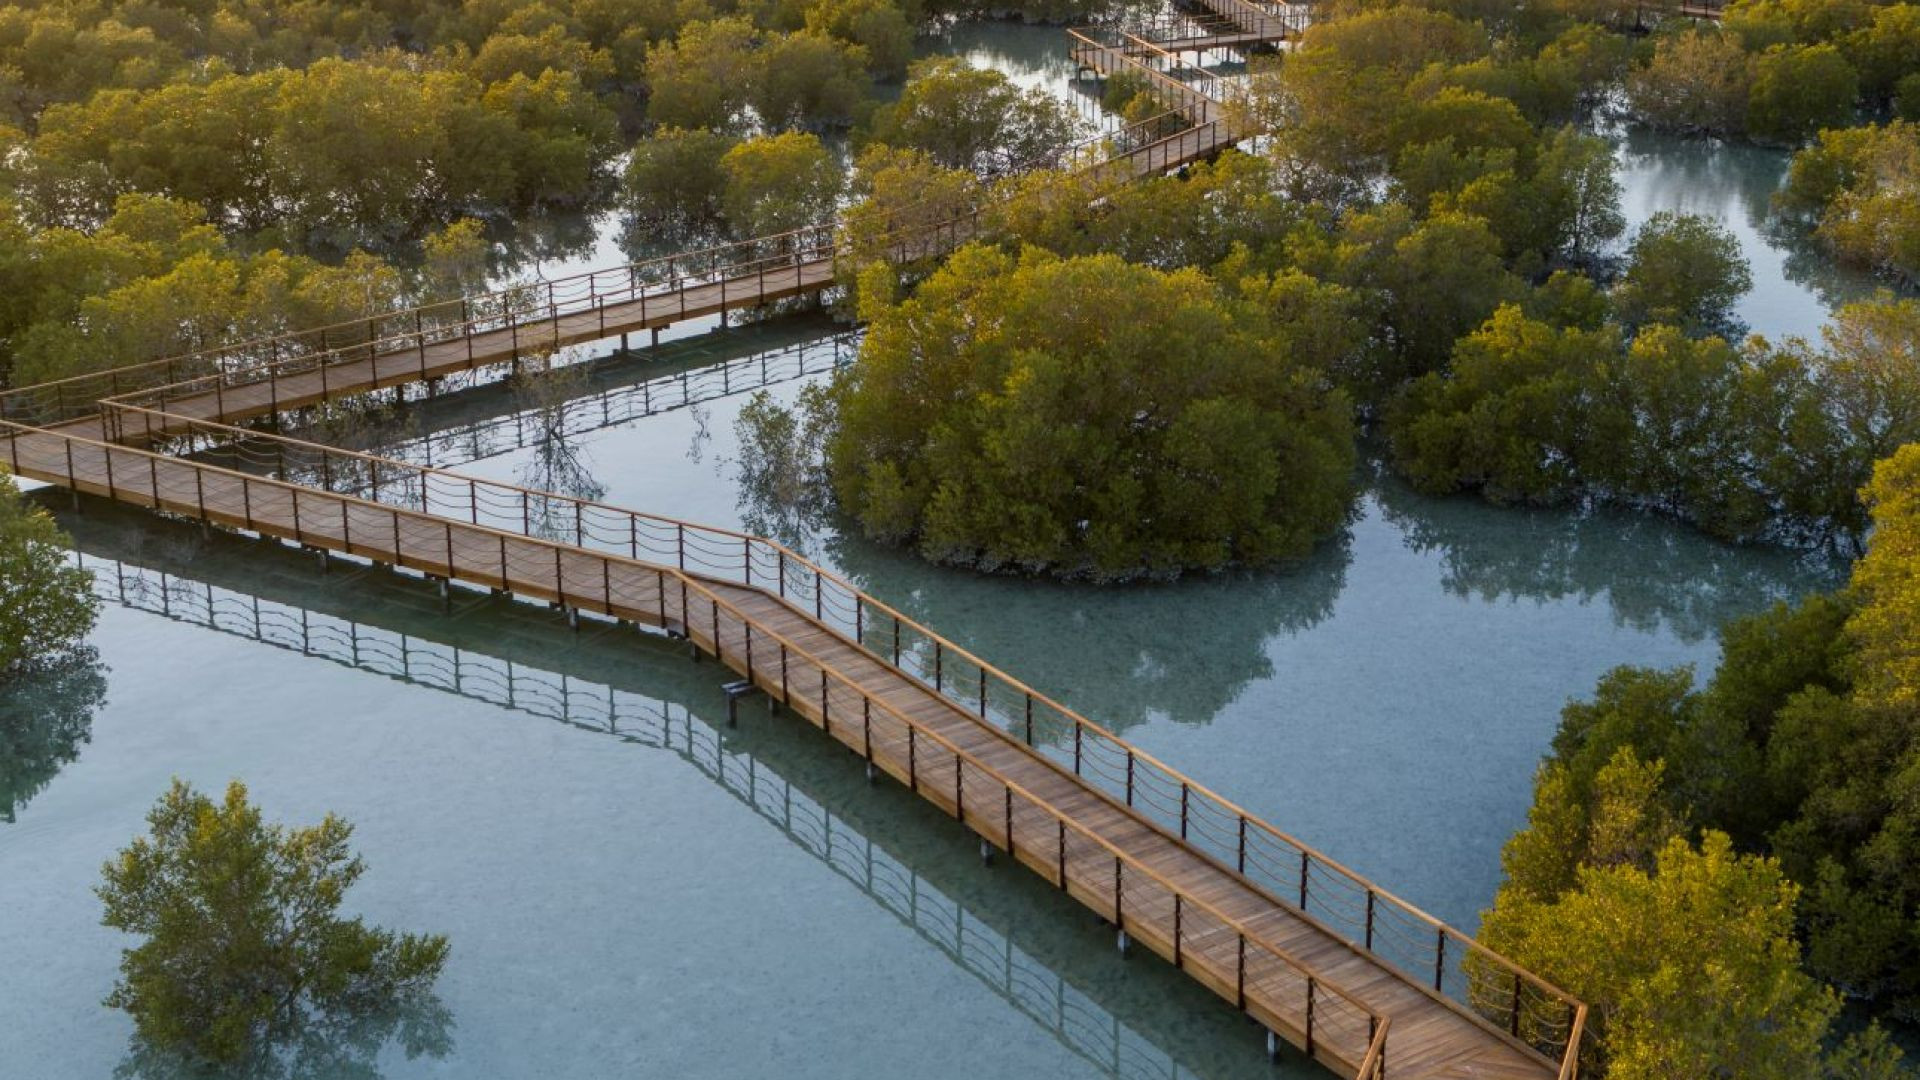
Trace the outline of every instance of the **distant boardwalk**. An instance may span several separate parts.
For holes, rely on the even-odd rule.
[[[1570,1080],[1576,1073],[1586,1006],[822,568],[766,539],[240,428],[237,422],[484,366],[824,288],[833,282],[839,241],[824,230],[776,237],[548,284],[544,294],[487,297],[398,315],[340,330],[314,332],[17,391],[1,400],[0,459],[21,475],[216,526],[246,531],[555,604],[577,618],[586,613],[662,628],[743,677],[742,685],[812,724],[1113,924],[1122,945],[1146,947],[1341,1076]],[[1178,135],[1143,142],[1094,167],[1149,173],[1212,154],[1235,137],[1219,89],[1146,33],[1076,30],[1075,59],[1102,71],[1140,71],[1191,124]],[[1244,0],[1220,0],[1222,36],[1290,33]],[[947,251],[971,233],[967,221],[910,238],[908,256]],[[1187,49],[1184,26],[1165,39]]]

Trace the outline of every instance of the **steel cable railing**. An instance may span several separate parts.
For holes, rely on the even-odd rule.
[[[358,390],[414,382],[479,363],[607,336],[609,309],[628,308],[612,325],[636,325],[703,314],[706,307],[690,304],[691,289],[717,289],[705,303],[724,309],[740,299],[767,299],[832,282],[837,260],[846,252],[832,223],[540,282],[515,285],[495,292],[368,316],[349,322],[239,342],[216,348],[20,388],[0,394],[0,419],[42,426],[92,415],[100,399],[145,394],[134,402],[159,407],[183,397],[211,395],[220,415],[232,415],[228,399],[270,412],[307,399],[279,395],[278,380],[297,375],[316,375],[320,400],[348,378],[329,369],[366,364],[367,377],[351,383]],[[1128,157],[1167,141],[1165,117],[1156,117],[1081,141],[1018,168],[1095,169],[1116,156]],[[971,236],[976,209],[955,220],[919,225],[882,240],[901,261],[951,249]],[[1158,157],[1163,166],[1177,156],[1169,146]],[[806,267],[822,268],[809,278]]]
[[[724,749],[718,730],[695,723],[690,711],[674,716],[667,702],[482,654],[145,568],[76,553],[76,565],[93,573],[95,594],[124,606],[261,643],[674,753],[743,801],[807,852],[825,863],[1070,1048],[1115,1077],[1174,1080],[1187,1075],[1176,1061],[1099,1004],[1086,999],[1001,931],[968,912],[858,830],[749,755]]]
[[[685,635],[803,713],[812,711],[825,731],[861,748],[869,760],[1041,872],[1125,930],[1170,952],[1174,962],[1209,970],[1216,990],[1230,979],[1235,1003],[1275,1028],[1300,1031],[1307,1050],[1352,1065],[1362,1059],[1382,1017],[1213,905],[1187,891],[936,730],[872,693],[811,651],[754,619],[706,582],[678,571],[433,517],[146,451],[1,423],[11,468],[80,489],[104,487],[112,498],[208,521],[235,519],[235,498],[245,507],[247,528],[353,553],[352,522],[360,520],[362,552],[379,551],[397,564],[478,584],[553,596],[558,602],[618,617],[634,617],[641,601],[655,602],[663,622],[678,623]],[[1229,934],[1238,946],[1227,956],[1216,946],[1191,951],[1188,940],[1208,940],[1209,930]],[[568,565],[574,566],[575,591],[568,596]],[[498,571],[486,567],[497,542]],[[969,809],[967,778],[973,778],[975,795]],[[299,500],[303,489],[309,498],[305,517]],[[115,461],[124,486],[115,489]]]
[[[1474,941],[1083,718],[777,543],[754,536],[217,424],[192,421],[186,446],[199,452],[199,439],[246,446],[246,461],[284,461],[283,470],[326,489],[510,531],[529,532],[535,506],[559,508],[557,538],[595,550],[767,590],[981,719],[988,720],[1090,785],[1350,942],[1557,1060],[1566,1054],[1577,1001]],[[122,428],[160,422],[142,410],[118,404],[109,411]]]

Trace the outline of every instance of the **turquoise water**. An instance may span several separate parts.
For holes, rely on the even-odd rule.
[[[0,782],[0,1078],[106,1076],[128,1054],[130,1024],[102,1006],[124,938],[100,926],[90,886],[172,775],[212,788],[241,776],[272,817],[305,822],[331,809],[353,821],[370,869],[349,905],[378,924],[450,934],[455,950],[439,989],[447,1021],[438,1053],[412,1058],[389,1043],[370,1062],[383,1077],[823,1076],[1265,1077],[1319,1075],[1293,1058],[1269,1067],[1256,1028],[1150,956],[1119,957],[1097,921],[1023,870],[981,865],[971,836],[799,724],[752,707],[729,729],[719,671],[656,637],[589,624],[577,634],[544,609],[457,591],[450,609],[417,580],[232,537],[215,538],[94,503],[66,518],[109,599],[96,640],[99,666],[68,681],[64,698],[11,693]],[[1837,568],[1773,550],[1725,548],[1672,523],[1632,515],[1524,512],[1425,498],[1370,476],[1348,530],[1298,566],[1163,586],[1104,591],[943,571],[747,497],[739,481],[733,417],[758,385],[785,401],[843,359],[819,322],[789,321],[712,336],[706,324],[675,328],[665,358],[607,364],[561,416],[516,416],[512,394],[480,389],[417,410],[411,450],[501,480],[591,486],[612,502],[701,521],[775,531],[880,596],[1444,918],[1471,928],[1497,883],[1499,846],[1524,817],[1530,778],[1563,703],[1616,663],[1713,665],[1720,620],[1834,582]],[[1860,290],[1767,229],[1763,206],[1785,158],[1631,137],[1622,142],[1629,217],[1676,206],[1719,214],[1743,241],[1759,283],[1742,316],[1767,335],[1812,334],[1831,304]],[[995,25],[957,33],[947,45],[1040,85],[1060,85],[1058,31]],[[608,251],[556,243],[546,269],[616,260]]]
[[[452,1024],[444,1057],[412,1060],[390,1045],[375,1063],[383,1075],[599,1076],[615,1070],[703,1077],[885,1073],[907,1060],[923,1075],[1269,1076],[1256,1031],[1151,957],[1119,958],[1097,922],[1023,871],[980,867],[971,837],[890,784],[868,787],[855,760],[795,723],[749,707],[737,732],[725,729],[721,673],[654,637],[589,625],[577,635],[543,609],[457,591],[452,608],[412,579],[235,538],[203,543],[195,532],[93,504],[68,521],[111,599],[97,639],[107,692],[66,764],[0,828],[0,972],[0,1001],[19,1022],[0,1029],[0,1056],[33,1078],[102,1075],[127,1051],[128,1023],[96,1005],[111,985],[120,937],[98,926],[89,886],[171,775],[211,787],[240,775],[273,817],[307,821],[330,809],[354,821],[371,869],[352,906],[378,923],[450,933],[457,949],[440,988]],[[1498,878],[1498,846],[1525,814],[1528,779],[1563,702],[1614,663],[1713,663],[1711,629],[1721,617],[1827,583],[1827,574],[1780,552],[1734,551],[1652,518],[1509,512],[1372,482],[1347,535],[1297,567],[1162,587],[1105,591],[946,572],[803,522],[794,538],[868,588],[1446,918],[1470,926]],[[792,323],[681,345],[742,354],[721,397],[670,409],[671,368],[616,364],[567,414],[581,419],[568,451],[608,499],[726,525],[761,520],[736,490],[733,415],[760,366],[754,351]],[[497,451],[466,466],[480,474],[528,480],[552,448],[487,442],[475,418],[513,401],[483,392],[420,411],[419,426],[469,425],[441,447]],[[834,362],[829,344],[771,353],[772,391],[785,398]],[[665,412],[603,428],[590,423],[641,386]]]
[[[1713,665],[1713,633],[1722,618],[1831,583],[1832,568],[1783,551],[1727,549],[1673,523],[1632,515],[1529,512],[1419,496],[1388,478],[1370,479],[1347,532],[1296,567],[1164,585],[1103,589],[944,570],[840,532],[833,521],[786,517],[742,492],[735,416],[744,393],[595,429],[601,398],[583,399],[564,420],[570,481],[617,505],[672,508],[676,517],[778,535],[875,595],[1174,764],[1449,920],[1471,927],[1497,880],[1498,846],[1525,816],[1529,779],[1567,696],[1587,692],[1599,674],[1617,663]],[[535,439],[457,467],[490,478],[537,487],[554,481],[552,445]],[[776,382],[768,390],[789,402],[815,375]]]
[[[1695,213],[1718,221],[1734,235],[1751,267],[1754,286],[1737,305],[1736,314],[1749,330],[1777,341],[1793,335],[1818,342],[1818,332],[1832,310],[1845,302],[1871,297],[1877,284],[1870,276],[1835,266],[1804,233],[1772,219],[1770,201],[1786,177],[1791,155],[1782,150],[1688,138],[1638,129],[1612,133],[1629,232],[1657,211]]]

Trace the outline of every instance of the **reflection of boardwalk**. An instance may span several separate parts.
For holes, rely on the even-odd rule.
[[[1192,1076],[1172,1055],[1016,942],[1018,928],[994,922],[971,910],[914,869],[903,857],[840,816],[765,761],[728,747],[718,731],[672,703],[523,664],[117,561],[82,556],[78,563],[93,572],[96,593],[123,606],[301,654],[672,752],[776,827],[804,852],[818,859],[1086,1061],[1116,1078],[1171,1080]]]
[[[810,341],[722,361],[624,385],[584,389],[580,396],[536,409],[513,407],[503,413],[444,426],[423,434],[381,444],[382,456],[444,468],[535,444],[541,440],[578,435],[835,370],[851,362],[857,346],[857,335],[842,334],[818,341]],[[241,469],[283,468],[269,445],[265,454],[250,460],[242,453],[215,453],[214,459]]]
[[[538,493],[520,492],[522,522],[571,501],[579,541],[623,519],[629,548],[624,555],[510,531],[494,516],[517,489],[466,479],[465,506],[448,498],[462,478],[280,439],[297,454],[316,455],[323,478],[359,470],[402,506],[240,473],[158,453],[25,428],[7,432],[6,459],[22,474],[133,503],[632,621],[658,625],[685,637],[827,732],[1274,1030],[1341,1072],[1376,1071],[1385,1037],[1400,1024],[1392,1049],[1395,1072],[1426,1076],[1546,1076],[1555,1070],[1526,1043],[1433,993],[1388,960],[1391,947],[1421,949],[1417,935],[1432,923],[1370,885],[1353,894],[1349,875],[1172,771],[943,642],[772,544],[730,534]],[[1457,967],[1472,941],[1440,926],[1432,937],[1434,982],[1478,977],[1473,1002],[1534,1038],[1564,1037],[1576,1006],[1487,953],[1478,969]],[[1073,769],[1042,755],[989,720],[990,696],[1055,730],[1070,724]],[[1277,843],[1300,851],[1297,903],[1248,876],[1284,861]],[[1364,902],[1364,938],[1337,933],[1323,921]],[[902,669],[902,635],[934,664],[930,683]],[[152,414],[120,409],[116,425],[146,424]],[[855,624],[848,634],[827,613],[829,604]],[[1222,827],[1239,832],[1217,856]]]
[[[237,428],[232,423],[387,387],[423,382],[563,346],[822,289],[834,279],[841,246],[831,230],[812,230],[596,273],[535,289],[370,319],[345,329],[305,333],[14,392],[0,399],[0,414],[51,427],[0,422],[0,458],[21,475],[182,517],[405,568],[433,578],[549,601],[570,612],[658,626],[745,677],[743,685],[781,703],[1114,925],[1123,942],[1142,945],[1328,1067],[1363,1080],[1393,1076],[1572,1079],[1586,1010],[1581,1003],[812,562],[766,539]],[[1137,74],[1192,126],[1175,136],[1130,146],[1090,168],[1161,172],[1230,142],[1232,117],[1220,82],[1137,33],[1075,32],[1083,65]],[[163,452],[205,444],[266,456],[291,483]],[[970,218],[893,240],[895,257],[937,256],[973,235]]]

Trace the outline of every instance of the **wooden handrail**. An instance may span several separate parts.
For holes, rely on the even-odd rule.
[[[778,556],[783,567],[791,565],[813,574],[817,583],[830,584],[854,601],[857,613],[862,608],[880,613],[894,620],[896,627],[908,627],[942,651],[974,665],[981,672],[983,696],[986,678],[992,677],[998,685],[1010,688],[1072,723],[1076,732],[1088,732],[1125,751],[1129,763],[1139,762],[1160,775],[1180,782],[1183,794],[1190,792],[1208,804],[1239,819],[1243,828],[1252,828],[1300,852],[1304,859],[1301,873],[1306,874],[1310,863],[1315,863],[1365,891],[1370,903],[1380,901],[1437,932],[1443,940],[1459,941],[1468,954],[1479,956],[1542,992],[1572,1007],[1580,1004],[1553,985],[1483,946],[1478,942],[1397,896],[1377,886],[1345,866],[1250,813],[1243,808],[1175,769],[1030,687],[884,603],[872,597],[845,580],[776,542],[726,529],[719,529],[655,515],[644,515],[599,503],[488,482],[493,485],[546,499],[556,499],[636,518],[682,527],[687,527],[744,542],[749,560],[755,545]],[[1091,47],[1119,56],[1122,61],[1136,67],[1161,82],[1177,87],[1183,95],[1198,95],[1192,88],[1128,57],[1124,53],[1073,31],[1075,36]],[[293,443],[331,454],[343,454],[383,463],[388,460],[289,439]],[[713,252],[737,249],[743,245],[728,245],[685,255],[671,256],[648,265],[697,258]],[[469,478],[443,470],[425,470],[453,477],[462,482],[472,482]],[[370,347],[362,342],[348,347],[356,352]],[[130,404],[115,402],[116,406],[150,412]],[[371,327],[373,320],[344,325]],[[517,288],[489,295],[496,296],[517,293]],[[394,462],[397,467],[419,469],[423,467]],[[594,279],[593,273],[564,280]],[[770,238],[762,238],[745,244],[765,243]],[[76,378],[99,378],[105,372]],[[771,240],[797,235],[780,233]],[[1515,1008],[1519,1004],[1516,990]]]
[[[1385,1074],[1385,1057],[1387,1030],[1391,1023],[1391,1017],[1380,1020],[1369,1046],[1367,1052],[1355,1074],[1355,1080],[1380,1080]]]
[[[1553,984],[1367,878],[1123,738],[1034,688],[841,577],[775,540],[735,530],[619,507],[611,504],[492,480],[480,480],[451,470],[414,464],[363,452],[345,450],[295,438],[165,413],[120,402],[109,402],[110,409],[187,422],[234,437],[286,444],[316,453],[362,461],[372,465],[441,476],[460,484],[479,483],[525,496],[571,504],[673,527],[695,529],[737,544],[763,547],[792,566],[834,585],[857,603],[887,616],[938,645],[946,653],[964,660],[1015,692],[1030,697],[1074,724],[1126,750],[1135,760],[1185,785],[1194,794],[1278,841],[1304,853],[1317,864],[1460,945],[1464,950],[1524,979],[1538,991],[1572,1008],[1582,1007],[1576,998]]]
[[[58,413],[68,404],[85,409],[101,398],[130,398],[183,393],[195,387],[226,386],[234,378],[258,380],[260,373],[317,369],[338,358],[352,361],[531,326],[535,327],[621,304],[641,302],[654,295],[665,297],[692,284],[748,278],[774,267],[798,266],[810,261],[834,261],[850,252],[834,226],[818,226],[540,283],[524,284],[473,297],[378,314],[340,324],[240,342],[210,350],[33,384],[0,393],[0,416],[16,402],[31,404],[51,398]],[[1177,141],[1181,134],[1156,136],[1173,110],[1079,142],[1051,158],[1075,172],[1096,171]],[[897,248],[943,232],[951,236],[956,225],[978,216],[977,207],[956,218],[900,228],[879,238],[879,243]],[[641,271],[678,262],[692,269],[665,282],[641,279]],[[498,311],[490,309],[497,301],[543,291],[548,301],[520,312],[503,302]],[[317,350],[292,347],[317,337],[324,346],[328,333],[354,331],[354,340]],[[270,349],[271,353],[236,368],[225,365],[226,358]],[[583,281],[590,283],[586,294],[557,297],[556,287]],[[1093,158],[1094,151],[1145,138],[1138,146]],[[160,382],[134,386],[137,376],[165,371]],[[721,254],[747,252],[750,256],[722,264]],[[380,328],[398,322],[401,331],[379,337]],[[444,322],[440,313],[461,315],[457,323]],[[603,288],[602,277],[616,283]],[[914,206],[896,212],[910,215]]]
[[[477,294],[431,302],[284,333],[247,339],[199,351],[15,387],[0,393],[0,407],[17,396],[52,393],[58,396],[63,388],[131,378],[139,373],[212,364],[232,355],[352,331],[367,331],[367,338],[302,357],[362,351],[385,344],[412,342],[419,331],[374,337],[372,331],[380,323],[436,320],[432,329],[442,329],[441,316],[466,312],[491,304],[506,304],[531,292],[572,290],[584,282],[589,289],[583,297],[568,295],[566,303],[632,293],[639,278],[663,266],[671,273],[674,264],[706,264],[705,272],[688,276],[702,278],[766,261],[766,256],[751,257],[752,253],[810,244],[813,251],[832,247],[838,222],[740,240],[560,277],[517,284]],[[1042,167],[1050,162],[1075,162],[1082,155],[1118,140],[1134,139],[1163,123],[1172,111],[1085,138],[1055,153],[1014,164],[1012,172]],[[168,376],[164,382],[143,389],[159,389],[194,381]],[[627,287],[599,291],[600,279],[628,282]],[[533,323],[552,317],[544,307],[528,320]],[[1076,164],[1075,170],[1100,167],[1103,160]],[[459,325],[477,326],[482,319],[464,317]],[[117,390],[94,397],[119,396]]]
[[[244,485],[257,484],[272,488],[320,495],[335,502],[361,506],[392,515],[462,532],[502,537],[562,554],[571,552],[674,579],[717,611],[725,610],[744,626],[755,626],[759,635],[778,643],[789,656],[797,656],[852,694],[926,738],[1027,801],[1169,893],[1209,914],[1244,940],[1257,945],[1308,980],[1310,994],[1314,985],[1329,991],[1376,1023],[1387,1019],[1340,986],[1318,976],[1287,951],[1083,825],[1053,804],[869,691],[805,647],[760,622],[711,590],[709,579],[675,568],[446,518],[337,493],[112,443],[0,421],[0,429],[8,432],[9,462],[18,473],[18,440],[23,437],[49,438],[94,448],[109,456],[117,453],[199,473],[227,477]],[[683,606],[680,614],[688,635],[696,631],[691,608]],[[449,577],[462,575],[449,549],[446,567]],[[1043,766],[1060,773],[1059,765],[1039,755],[1031,756]],[[164,499],[156,483],[151,495],[156,509]],[[716,634],[712,643],[717,657],[726,647]],[[611,615],[615,600],[609,592],[603,600]],[[192,505],[175,499],[165,499],[185,508]],[[397,549],[393,553],[397,562],[407,554]],[[81,479],[69,473],[70,484]],[[999,738],[1006,734],[989,727]]]
[[[1579,1054],[1589,1009],[1588,1005],[1582,1003],[1577,1006],[1566,1049],[1561,1065],[1557,1080],[1577,1080],[1579,1069]]]

